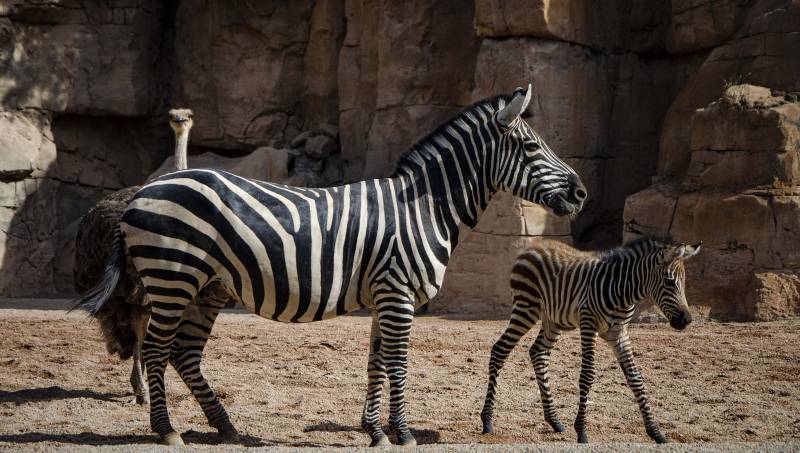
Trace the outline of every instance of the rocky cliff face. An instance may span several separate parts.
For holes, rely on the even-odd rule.
[[[2,151],[9,158],[0,160],[0,295],[39,295],[69,291],[70,249],[76,219],[105,192],[142,181],[169,155],[172,144],[163,114],[169,106],[188,106],[196,113],[190,148],[196,160],[246,169],[254,176],[304,185],[322,185],[388,175],[403,150],[474,100],[534,83],[531,124],[581,175],[591,194],[584,213],[571,224],[511,197],[499,194],[477,228],[455,254],[442,295],[433,303],[444,312],[479,311],[504,317],[508,303],[507,271],[518,250],[541,236],[557,237],[583,245],[608,246],[620,241],[625,198],[648,187],[654,174],[665,181],[703,170],[691,163],[693,135],[689,124],[696,110],[720,97],[725,83],[751,82],[778,90],[797,91],[800,56],[798,2],[789,0],[607,0],[601,8],[590,0],[481,0],[459,2],[366,0],[232,1],[161,2],[153,0],[113,0],[102,4],[75,0],[9,1],[0,5],[0,113]],[[261,166],[222,161],[216,157],[270,160]],[[769,169],[790,165],[776,156]]]

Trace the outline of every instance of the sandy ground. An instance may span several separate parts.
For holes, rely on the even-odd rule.
[[[536,335],[529,334],[511,356],[501,376],[494,435],[480,435],[479,413],[483,403],[489,348],[505,327],[505,321],[478,321],[420,317],[414,323],[406,401],[410,423],[420,444],[461,444],[433,447],[437,450],[467,449],[477,451],[491,449],[491,445],[467,446],[462,444],[501,444],[544,451],[615,451],[624,443],[636,450],[651,446],[634,401],[609,348],[598,344],[597,378],[592,395],[588,422],[592,449],[575,448],[572,424],[577,404],[579,349],[577,331],[563,336],[551,358],[551,383],[567,433],[554,434],[543,421],[534,375],[526,354]],[[679,333],[662,324],[634,325],[631,333],[656,416],[668,438],[674,442],[707,443],[700,450],[800,450],[800,320],[770,323],[744,324],[698,323]],[[359,424],[366,382],[365,366],[370,318],[351,316],[315,324],[295,325],[279,324],[241,313],[222,313],[205,354],[204,369],[240,432],[245,446],[360,447],[369,443]],[[110,451],[129,451],[133,445],[149,450],[156,437],[150,433],[146,408],[135,405],[128,381],[130,364],[106,355],[96,327],[81,312],[68,315],[62,310],[0,309],[0,449],[80,449],[89,444]],[[216,439],[191,395],[172,369],[167,374],[169,402],[173,423],[187,442],[208,450],[217,450]],[[674,446],[668,451],[684,451],[686,446]]]

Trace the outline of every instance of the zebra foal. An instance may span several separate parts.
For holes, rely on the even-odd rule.
[[[495,192],[502,190],[548,207],[560,216],[579,212],[587,194],[575,171],[558,158],[521,117],[531,98],[531,86],[510,96],[497,96],[472,105],[402,155],[394,176],[324,189],[298,188],[242,178],[224,171],[190,170],[171,173],[149,183],[138,192],[124,214],[102,282],[83,296],[79,304],[96,313],[113,292],[126,266],[134,265],[152,308],[143,350],[150,393],[150,425],[166,444],[181,445],[183,441],[171,425],[166,403],[163,371],[171,363],[199,402],[208,420],[225,437],[237,436],[227,413],[199,370],[203,351],[219,309],[222,289],[252,312],[272,320],[294,323],[324,320],[364,307],[373,310],[366,396],[361,424],[376,446],[390,443],[380,424],[380,403],[385,379],[389,380],[389,425],[400,445],[416,444],[406,421],[404,396],[409,338],[415,308],[428,302],[440,289],[451,253],[465,233],[475,226]]]
[[[484,433],[493,432],[493,418],[498,375],[512,349],[539,319],[543,323],[529,353],[536,375],[545,419],[556,432],[563,432],[564,428],[558,419],[549,384],[548,366],[551,350],[564,330],[580,328],[582,356],[579,385],[580,397],[578,410],[574,425],[579,443],[588,442],[585,419],[589,392],[595,378],[594,363],[595,340],[598,333],[612,348],[638,403],[648,435],[658,443],[668,442],[655,420],[645,392],[643,380],[634,360],[627,329],[638,303],[648,297],[653,300],[675,329],[683,330],[691,321],[684,290],[685,279],[684,260],[699,253],[701,244],[689,245],[676,244],[669,239],[645,236],[607,252],[583,252],[556,241],[543,241],[521,254],[512,269],[511,284],[513,307],[510,321],[505,331],[492,348],[489,366],[489,379],[485,402],[481,415]]]

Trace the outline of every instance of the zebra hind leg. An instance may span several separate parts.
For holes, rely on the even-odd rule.
[[[195,303],[189,305],[184,312],[177,334],[171,350],[170,361],[201,407],[211,427],[217,429],[222,440],[229,442],[235,442],[238,438],[238,432],[231,422],[228,414],[204,376],[201,369],[202,354],[213,327],[215,320],[227,301],[225,297],[220,298],[210,297],[205,291],[200,293]]]
[[[386,377],[386,371],[384,362],[380,352],[381,340],[380,331],[378,323],[377,313],[373,313],[370,337],[370,345],[368,363],[368,388],[361,420],[362,427],[371,437],[371,446],[387,446],[392,445],[382,428],[380,420],[380,407],[384,384]]]
[[[162,443],[169,445],[178,446],[184,445],[180,436],[172,427],[167,408],[164,375],[170,356],[170,352],[185,308],[195,296],[182,291],[176,291],[170,288],[148,288],[148,298],[151,302],[152,311],[145,338],[142,344],[142,354],[145,364],[147,374],[150,396],[150,428],[160,436]]]
[[[518,342],[535,324],[539,317],[539,305],[531,306],[522,306],[515,297],[511,318],[505,331],[492,348],[489,366],[489,378],[485,401],[481,414],[483,434],[493,433],[493,419],[498,376],[508,356]]]
[[[529,355],[535,371],[538,386],[545,419],[555,432],[559,433],[564,432],[564,428],[557,416],[556,410],[549,384],[549,362],[551,351],[560,336],[560,331],[554,329],[550,323],[544,322],[542,327],[534,343],[529,350]]]

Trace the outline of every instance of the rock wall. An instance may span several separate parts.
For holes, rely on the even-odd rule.
[[[591,0],[480,0],[459,2],[366,0],[224,1],[161,2],[153,0],[114,0],[101,4],[86,0],[11,1],[0,4],[0,113],[2,152],[9,157],[0,160],[0,296],[63,294],[70,291],[71,241],[78,217],[107,191],[144,181],[171,154],[172,142],[163,113],[171,106],[187,106],[195,111],[189,162],[245,170],[253,176],[301,185],[326,185],[391,174],[396,158],[422,136],[475,100],[534,83],[531,124],[581,175],[591,194],[583,214],[570,224],[526,203],[500,193],[472,235],[457,250],[435,309],[447,312],[471,311],[504,318],[508,303],[507,275],[518,250],[541,236],[556,237],[584,246],[609,246],[620,242],[626,198],[648,187],[654,178],[683,178],[691,161],[689,122],[696,110],[719,97],[725,82],[752,81],[781,91],[797,90],[798,2],[789,0],[608,0],[601,7]]]

